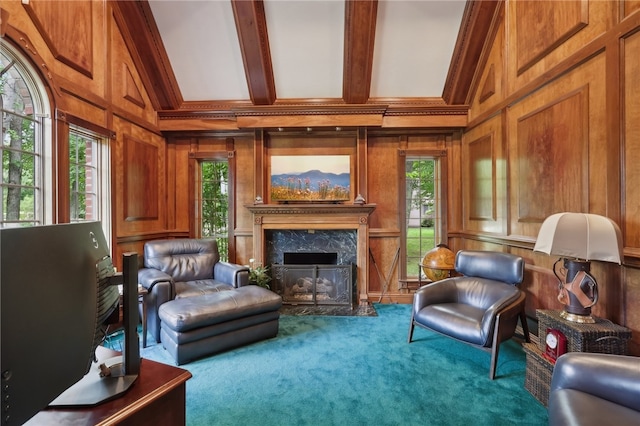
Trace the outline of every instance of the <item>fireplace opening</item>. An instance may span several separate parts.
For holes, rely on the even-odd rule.
[[[356,265],[330,265],[308,264],[304,265],[278,264],[272,264],[272,271],[273,279],[271,283],[271,290],[282,296],[283,304],[315,304],[348,305],[353,306],[356,272]]]
[[[337,265],[338,261],[338,253],[312,252],[285,252],[283,255],[284,265]]]

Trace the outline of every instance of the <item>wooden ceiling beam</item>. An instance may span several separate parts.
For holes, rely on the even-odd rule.
[[[272,105],[276,99],[276,94],[271,58],[263,0],[246,1],[240,0],[233,0],[232,5],[237,32],[239,39],[245,72],[251,99],[254,105]]]
[[[368,101],[370,92],[377,14],[378,0],[368,1],[346,0],[345,5],[345,28],[343,84],[343,99],[346,104],[362,104]]]

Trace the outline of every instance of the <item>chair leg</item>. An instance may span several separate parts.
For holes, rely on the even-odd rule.
[[[407,342],[410,343],[412,342],[412,337],[415,325],[414,323],[413,306],[412,308],[412,312],[411,317],[409,330]]]
[[[500,331],[501,319],[500,315],[498,315],[495,321],[491,350],[491,360],[489,376],[491,380],[494,380],[497,368],[497,363],[499,352],[499,348],[501,341]]]

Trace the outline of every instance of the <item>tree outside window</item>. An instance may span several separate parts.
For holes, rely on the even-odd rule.
[[[229,199],[229,183],[228,179],[229,171],[229,163],[225,160],[217,160],[213,161],[201,161],[201,225],[200,230],[202,238],[216,238],[221,260],[227,261],[229,256],[228,249],[228,221]]]
[[[0,110],[2,114],[2,127],[0,131],[1,144],[0,149],[2,157],[0,178],[1,204],[0,226],[25,226],[41,224],[43,219],[41,209],[41,164],[40,145],[37,140],[41,127],[32,94],[33,86],[26,77],[26,72],[17,59],[8,56],[9,50],[3,48],[0,57]]]
[[[439,225],[437,187],[437,159],[428,157],[412,157],[406,159],[405,167],[406,173],[406,263],[407,276],[417,276],[419,269],[418,265],[426,252],[435,247],[436,236]]]

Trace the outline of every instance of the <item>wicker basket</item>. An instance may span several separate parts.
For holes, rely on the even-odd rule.
[[[570,322],[560,317],[560,311],[550,310],[538,310],[536,314],[538,319],[538,349],[544,352],[546,334],[548,328],[559,329],[567,338],[567,352],[583,352],[600,353],[624,355],[628,354],[628,341],[631,337],[631,331],[606,319],[599,318],[595,318],[596,324],[585,324]]]
[[[531,343],[526,343],[523,345],[527,359],[526,364],[525,389],[529,391],[539,402],[546,406],[549,398],[551,379],[554,365],[543,357],[541,352],[535,344]]]

